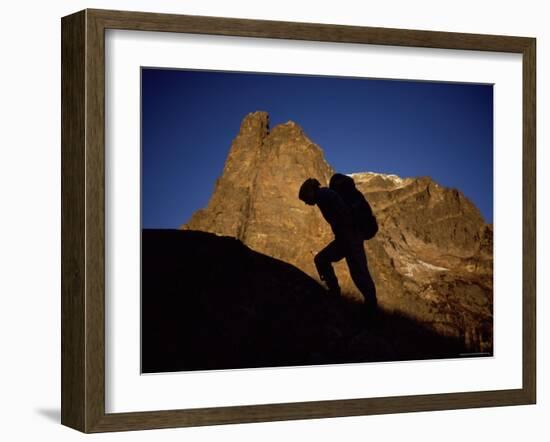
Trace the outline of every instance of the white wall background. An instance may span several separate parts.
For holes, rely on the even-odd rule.
[[[542,171],[549,168],[550,154],[543,148],[548,145],[550,134],[548,127],[550,88],[544,78],[550,78],[550,15],[541,1],[472,1],[448,2],[421,0],[410,1],[362,2],[348,0],[326,3],[301,0],[253,1],[190,0],[182,1],[53,0],[46,2],[20,0],[4,4],[2,8],[0,90],[0,333],[0,438],[7,441],[36,440],[72,441],[92,437],[97,440],[174,440],[205,441],[217,438],[230,441],[298,439],[327,440],[409,440],[413,441],[518,440],[544,441],[549,438],[550,388],[545,374],[549,368],[549,321],[544,315],[550,304],[544,296],[550,289],[548,273],[549,236],[542,226],[550,222],[550,201],[544,191],[550,183]],[[538,39],[538,302],[538,405],[530,406],[299,421],[109,434],[86,436],[59,425],[60,390],[60,17],[87,7],[280,20],[531,36]]]

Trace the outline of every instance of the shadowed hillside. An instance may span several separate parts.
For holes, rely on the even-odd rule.
[[[364,316],[362,305],[343,299],[332,299],[317,282],[292,265],[251,250],[238,240],[198,231],[144,230],[142,234],[142,371],[146,373],[172,371],[306,365],[457,357],[465,350],[459,340],[441,336],[404,316],[381,312],[375,321]]]

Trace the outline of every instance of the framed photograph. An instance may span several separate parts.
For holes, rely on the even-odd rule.
[[[62,423],[83,433],[528,404],[536,401],[535,300],[535,165],[535,42],[533,38],[85,9],[62,20]]]

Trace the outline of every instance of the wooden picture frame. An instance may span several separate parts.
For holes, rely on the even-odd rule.
[[[62,424],[84,432],[99,432],[346,416],[528,404],[534,404],[536,399],[536,217],[536,40],[532,38],[302,23],[100,10],[85,10],[62,18],[62,341]],[[105,78],[105,29],[116,29],[316,41],[516,53],[522,55],[523,79],[523,323],[522,387],[518,389],[288,403],[106,414],[105,407]]]

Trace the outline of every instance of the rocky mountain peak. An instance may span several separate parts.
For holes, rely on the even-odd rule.
[[[366,250],[381,306],[390,311],[398,311],[427,324],[438,332],[463,339],[474,351],[486,351],[492,343],[492,227],[487,225],[475,205],[458,190],[442,186],[429,177],[408,177],[372,172],[350,173],[358,188],[368,199],[378,220],[380,229],[376,237],[365,243]],[[224,169],[206,208],[198,210],[182,228],[235,237],[254,250],[292,264],[318,280],[313,261],[313,256],[332,240],[331,230],[315,207],[307,206],[296,197],[300,186],[305,179],[314,177],[326,186],[335,170],[325,160],[323,150],[310,139],[299,125],[291,121],[269,128],[269,115],[265,112],[253,112],[245,117],[228,153]],[[336,270],[346,296],[360,300],[360,296],[352,282],[345,263],[337,263]]]
[[[264,138],[269,132],[269,113],[262,111],[256,111],[246,115],[242,120],[240,128],[239,135],[243,135],[247,133],[253,133],[258,135]]]

